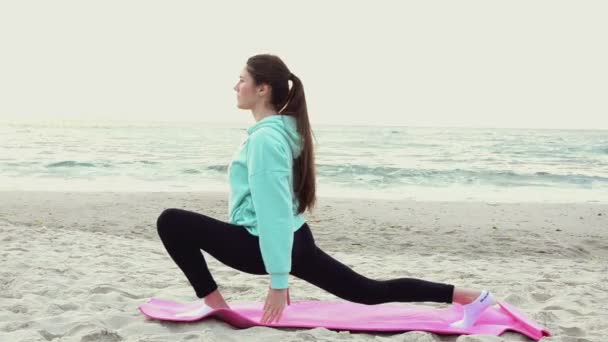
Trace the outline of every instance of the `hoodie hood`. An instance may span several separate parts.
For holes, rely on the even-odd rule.
[[[268,127],[277,131],[286,139],[293,154],[294,159],[298,157],[302,150],[302,145],[299,132],[297,130],[297,123],[295,118],[291,115],[277,114],[268,116],[257,122],[252,126],[247,129],[247,133],[249,136],[263,127]]]

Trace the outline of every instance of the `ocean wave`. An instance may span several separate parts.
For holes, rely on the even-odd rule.
[[[60,161],[62,162],[50,163],[52,164],[48,164],[45,166],[49,168],[58,167],[95,167],[96,165],[92,163],[81,162],[73,161]]]
[[[144,160],[135,160],[133,161],[123,161],[116,163],[119,164],[133,164],[137,163],[149,165],[155,165],[160,164],[160,162]]]
[[[186,169],[182,170],[182,173],[191,174],[198,174],[203,173],[199,170],[193,169]]]
[[[604,146],[602,147],[596,147],[591,149],[591,151],[600,154],[608,154],[608,146]]]
[[[211,165],[206,168],[209,170],[213,170],[223,172],[227,172],[227,168],[228,169],[227,165],[221,164],[223,165]]]
[[[135,162],[143,164],[152,165],[160,164],[159,163],[159,162],[144,160],[137,160],[139,161],[135,161]]]
[[[580,174],[557,174],[544,171],[525,173],[508,170],[470,170],[457,168],[453,169],[438,169],[404,168],[385,166],[372,166],[347,164],[339,165],[317,164],[317,170],[321,176],[360,180],[368,180],[372,183],[395,183],[436,185],[456,183],[464,184],[485,183],[506,186],[515,186],[519,185],[532,186],[544,186],[554,184],[569,184],[586,186],[601,183],[608,185],[608,177]]]

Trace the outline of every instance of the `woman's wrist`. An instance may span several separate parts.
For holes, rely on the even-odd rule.
[[[289,274],[287,273],[272,273],[274,274],[270,274],[271,282],[270,287],[274,289],[285,289],[289,287],[288,280]]]

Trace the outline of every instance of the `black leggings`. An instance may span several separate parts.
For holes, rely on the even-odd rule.
[[[201,249],[208,253],[225,265],[246,273],[260,275],[267,274],[259,247],[259,238],[251,234],[242,226],[224,222],[199,213],[172,208],[164,210],[157,220],[158,233],[168,253],[186,276],[199,298],[203,298],[218,288],[208,268]],[[449,284],[445,284],[410,278],[402,278],[387,280],[372,280],[360,274],[328,255],[316,245],[310,229],[306,223],[294,233],[291,274],[348,301],[370,305],[391,302],[433,302],[452,303],[454,286]]]

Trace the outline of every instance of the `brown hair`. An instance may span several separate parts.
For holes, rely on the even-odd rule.
[[[279,115],[289,115],[295,117],[299,134],[303,141],[301,154],[294,160],[293,173],[293,188],[299,202],[298,215],[315,206],[316,198],[315,166],[314,159],[314,146],[312,140],[312,132],[309,120],[303,85],[300,79],[292,73],[278,56],[267,54],[261,54],[250,57],[247,61],[247,70],[257,86],[263,83],[270,85],[272,89],[271,96],[271,104],[275,106]],[[289,79],[293,83],[290,90],[288,83]]]

